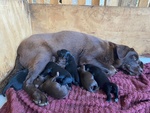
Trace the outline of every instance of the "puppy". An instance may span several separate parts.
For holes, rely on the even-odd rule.
[[[56,81],[57,77],[59,77],[59,72],[57,72],[57,74],[53,77],[51,77],[48,79],[42,84],[41,84],[39,88],[40,90],[45,92],[50,96],[54,98],[58,99],[67,98],[65,97],[69,94],[69,90],[67,84],[66,85],[62,85],[57,82]]]
[[[52,56],[52,61],[54,62],[62,68],[66,68],[65,67],[67,64],[67,62],[65,58],[60,58],[57,56]]]
[[[81,68],[78,68],[79,73],[81,82],[81,84],[85,90],[86,89],[88,91],[92,92],[96,92],[99,88],[97,83],[94,79],[93,75],[89,72],[85,70],[85,66],[83,65],[81,66],[79,67]]]
[[[10,79],[8,83],[4,88],[2,92],[2,93],[5,97],[6,90],[10,88],[11,87],[12,87],[16,90],[21,90],[23,85],[24,80],[25,80],[28,73],[28,71],[29,70],[26,69],[22,70],[18,72],[11,78]]]
[[[62,68],[60,66],[53,62],[49,62],[46,66],[42,73],[39,75],[46,77],[48,75],[52,76],[51,77],[55,76],[58,71],[59,73],[59,75],[56,79],[56,81],[62,85],[66,85],[67,84],[71,89],[72,82],[73,80],[71,74],[69,72]]]
[[[77,63],[75,62],[75,58],[74,57],[69,51],[65,49],[60,49],[62,50],[58,50],[57,53],[58,59],[57,57],[58,61],[64,61],[64,58],[66,62],[65,65],[66,63],[65,69],[72,75],[73,79],[73,84],[75,85],[79,85],[80,81],[79,80],[79,75],[77,69]]]
[[[37,88],[47,79],[48,79],[50,74],[52,70],[51,68],[46,68],[48,69],[44,69],[42,73],[33,81],[34,86]],[[51,76],[52,76],[52,75],[51,74]]]
[[[91,64],[86,64],[85,67],[85,69],[91,73],[94,77],[94,78],[98,84],[99,87],[106,93],[107,97],[106,101],[107,99],[107,101],[111,101],[111,93],[113,93],[114,94],[115,102],[118,102],[118,86],[115,84],[110,82],[110,81],[105,74],[105,72],[104,74],[100,68],[95,66]]]

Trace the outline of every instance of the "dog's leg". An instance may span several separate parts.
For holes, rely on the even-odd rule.
[[[37,57],[36,58],[33,64],[29,69],[29,72],[26,79],[24,83],[24,87],[23,87],[26,92],[31,96],[34,102],[40,106],[42,106],[47,105],[48,101],[47,103],[47,98],[45,94],[43,93],[38,89],[34,86],[33,82],[44,69],[47,64],[50,60],[50,58],[44,54],[43,55],[39,54],[41,55]]]
[[[113,93],[114,94],[115,102],[118,102],[118,86],[116,84],[112,83],[111,82],[112,89],[111,93]]]
[[[79,62],[79,65],[90,64],[92,64],[100,68],[107,76],[111,76],[115,74],[117,71],[112,65],[108,65],[101,62],[97,60],[90,57],[86,58],[81,58]]]
[[[106,100],[109,102],[111,101],[111,92],[112,88],[110,84],[109,83],[105,83],[103,87],[103,91],[105,92],[107,96]]]

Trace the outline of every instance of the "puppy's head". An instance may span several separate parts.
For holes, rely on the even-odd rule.
[[[96,81],[94,80],[90,87],[90,92],[94,92],[98,91],[99,87]]]
[[[62,50],[58,50],[57,53],[57,54],[59,58],[68,59],[68,58],[70,54],[70,52],[69,51],[65,49],[60,49]]]
[[[143,71],[143,64],[139,59],[138,53],[132,48],[130,48],[127,46],[122,45],[118,45],[117,48],[117,53],[120,64],[120,68],[125,71],[131,75],[140,75]]]

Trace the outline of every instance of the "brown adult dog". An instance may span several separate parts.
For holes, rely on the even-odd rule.
[[[75,60],[79,62],[79,64],[92,64],[99,67],[108,75],[112,75],[116,73],[115,67],[116,68],[121,68],[134,75],[138,75],[142,72],[142,68],[138,65],[142,63],[139,60],[138,55],[135,51],[134,49],[130,48],[127,46],[115,44],[114,43],[99,39],[93,36],[82,33],[70,31],[64,31],[55,33],[47,34],[39,34],[33,35],[23,41],[22,42],[19,46],[17,51],[17,55],[14,69],[11,71],[10,76],[17,71],[23,68],[28,68],[29,72],[26,79],[24,83],[24,88],[27,93],[34,99],[32,100],[37,100],[39,105],[43,105],[48,102],[47,101],[47,97],[39,90],[34,86],[33,82],[37,77],[44,69],[47,64],[50,60],[53,54],[57,55],[56,54],[57,51],[63,48],[64,49],[68,50],[72,53],[75,58]],[[37,98],[36,94],[40,96]]]
[[[80,76],[81,86],[84,86],[82,87],[88,91],[92,92],[96,92],[99,88],[97,82],[95,80],[93,75],[89,72],[85,70],[85,66],[83,64],[82,67],[81,65],[79,69],[78,67],[79,74]]]

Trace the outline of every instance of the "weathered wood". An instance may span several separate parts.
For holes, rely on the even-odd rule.
[[[78,5],[85,5],[86,1],[87,0],[78,0]]]
[[[27,13],[28,11],[27,7],[24,7],[23,2],[22,2],[19,0],[17,1],[9,0],[6,2],[5,0],[2,2],[0,2],[0,43],[1,47],[0,54],[0,81],[5,78],[6,74],[6,72],[11,71],[9,70],[13,67],[16,55],[17,48],[21,41],[25,38],[31,35],[32,32],[31,31],[30,17]]]
[[[58,32],[56,31],[67,30],[72,30],[87,33],[119,44],[124,44],[129,46],[135,48],[139,54],[143,54],[150,53],[150,47],[149,49],[150,41],[150,12],[148,8],[139,8],[117,7],[101,7],[79,6],[58,6],[38,5],[30,5],[31,13],[32,27],[33,33]]]
[[[54,4],[54,5],[58,4],[58,0],[50,0],[50,4]]]
[[[72,4],[72,0],[62,0],[62,4]]]
[[[39,3],[40,4],[44,4],[44,0],[36,0],[37,5]]]
[[[107,0],[107,6],[118,6],[120,0]]]
[[[104,6],[108,5],[107,4],[107,0],[104,0]]]
[[[99,5],[100,0],[92,0],[92,5]]]
[[[138,6],[137,5],[137,0],[121,0],[121,6],[134,7]]]
[[[139,5],[137,6],[142,7],[148,7],[148,4],[149,0],[139,0]]]
[[[32,0],[28,0],[28,3],[32,3]]]

